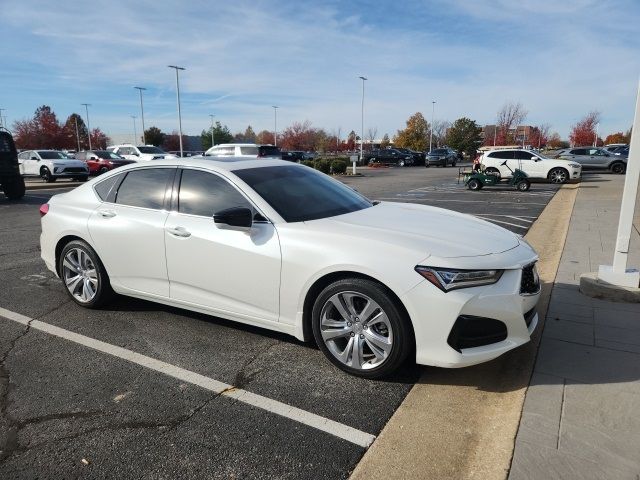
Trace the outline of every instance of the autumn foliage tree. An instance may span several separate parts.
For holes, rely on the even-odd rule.
[[[295,122],[290,126],[284,129],[279,135],[278,145],[285,150],[300,150],[304,151],[319,150],[325,150],[329,145],[328,136],[324,130],[312,127],[310,121],[306,120],[303,122]]]
[[[596,127],[600,120],[600,113],[596,111],[592,111],[574,125],[572,127],[569,138],[572,145],[575,146],[586,146],[593,145],[596,138]]]
[[[553,132],[549,137],[546,143],[546,146],[552,148],[556,149],[561,148],[565,148],[569,146],[568,142],[562,140],[560,136],[557,132]]]
[[[402,130],[398,130],[393,142],[396,147],[407,148],[418,151],[424,151],[428,149],[429,143],[430,125],[419,111],[410,117],[406,122],[406,127]]]
[[[622,132],[617,132],[607,136],[604,141],[605,144],[626,143],[628,142],[627,136]]]
[[[475,121],[465,117],[456,120],[449,129],[446,139],[447,145],[471,156],[475,154],[477,149],[482,144],[482,129]]]
[[[510,145],[515,143],[515,130],[517,126],[522,124],[528,113],[521,103],[507,102],[498,112],[496,122],[497,129],[496,136],[496,145]]]

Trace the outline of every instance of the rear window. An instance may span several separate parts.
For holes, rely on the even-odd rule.
[[[240,151],[242,155],[258,155],[258,147],[248,146],[240,146]]]
[[[94,190],[98,197],[103,201],[108,201],[109,194],[114,185],[118,182],[122,175],[122,174],[118,175],[114,175],[98,183],[94,186]]]
[[[497,152],[492,152],[486,156],[490,157],[488,158],[509,159],[513,159],[514,157],[514,152],[512,151],[495,151]]]
[[[165,193],[170,176],[176,170],[167,168],[150,168],[130,171],[118,189],[116,197],[116,203],[126,205],[154,209],[161,209],[163,206]]]
[[[119,160],[124,158],[112,152],[108,151],[95,151],[96,156],[97,156],[102,159],[115,160]]]
[[[154,146],[139,146],[138,149],[141,153],[150,154],[166,154],[166,152],[159,148]]]

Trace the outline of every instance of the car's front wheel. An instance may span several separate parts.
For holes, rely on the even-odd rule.
[[[617,174],[621,174],[625,173],[626,167],[625,169],[625,164],[621,162],[616,162],[611,165],[610,169],[612,173]]]
[[[569,175],[567,171],[563,168],[554,168],[549,172],[548,177],[551,183],[560,184],[566,183],[568,179]]]
[[[97,254],[86,242],[79,240],[74,240],[65,245],[59,257],[58,271],[69,295],[74,302],[86,308],[96,308],[107,302],[113,294],[107,273]]]
[[[50,170],[46,167],[42,167],[40,174],[41,178],[47,183],[50,183],[55,182],[56,178],[52,175]]]
[[[373,281],[359,278],[347,278],[335,282],[326,287],[316,299],[312,312],[312,326],[315,339],[319,347],[332,363],[348,373],[367,378],[378,378],[389,375],[400,367],[412,349],[412,337],[409,320],[395,302],[390,292],[383,286]]]

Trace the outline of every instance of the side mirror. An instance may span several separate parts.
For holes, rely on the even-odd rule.
[[[37,157],[33,156],[29,159],[32,160],[40,161],[39,160]]]
[[[253,214],[251,209],[246,207],[233,207],[221,211],[214,214],[213,219],[216,224],[225,224],[230,226],[248,228],[252,226],[253,218],[252,220]]]
[[[531,160],[537,161],[536,162],[540,160],[540,158],[535,156],[533,156],[532,155]]]
[[[92,156],[91,155],[90,160],[98,160],[98,157],[94,156]]]

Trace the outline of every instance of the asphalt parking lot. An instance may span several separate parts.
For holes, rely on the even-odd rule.
[[[0,359],[0,478],[65,478],[83,476],[91,478],[340,478],[346,478],[422,372],[419,367],[408,366],[402,375],[382,382],[354,378],[332,367],[316,347],[273,332],[139,300],[119,298],[115,304],[98,311],[84,310],[69,301],[60,281],[46,269],[39,255],[39,206],[57,191],[30,191],[22,202],[12,203],[0,198],[0,309]],[[478,216],[524,235],[558,188],[554,185],[534,184],[528,193],[502,187],[472,193],[456,182],[457,168],[415,168],[368,169],[363,177],[345,178],[345,182],[374,200],[406,201],[452,209]]]

